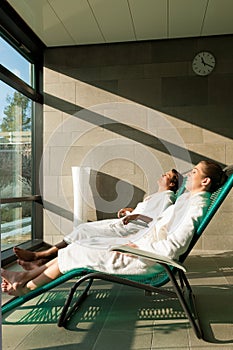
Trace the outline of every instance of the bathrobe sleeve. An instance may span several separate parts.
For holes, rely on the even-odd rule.
[[[164,231],[166,231],[166,238],[152,243],[152,247],[154,251],[158,254],[163,255],[169,257],[173,259],[178,259],[180,255],[184,253],[187,249],[192,239],[194,233],[200,222],[202,218],[205,214],[208,208],[209,204],[209,195],[207,192],[207,195],[203,194],[203,196],[196,196],[196,198],[190,200],[187,205],[180,214],[180,220],[176,222],[176,224],[169,227],[163,227]]]
[[[176,198],[174,192],[170,190],[159,192],[158,192],[151,195],[145,198],[143,202],[140,202],[131,214],[141,214],[145,215],[154,219],[157,219],[160,214],[167,208],[174,203]]]

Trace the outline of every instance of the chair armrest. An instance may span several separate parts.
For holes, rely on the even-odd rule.
[[[131,254],[140,257],[157,262],[158,263],[172,266],[176,268],[185,272],[187,272],[185,268],[181,263],[177,262],[174,260],[167,257],[163,256],[147,251],[136,248],[131,247],[127,245],[117,245],[119,246],[114,246],[109,250],[112,251],[116,251],[122,253]]]

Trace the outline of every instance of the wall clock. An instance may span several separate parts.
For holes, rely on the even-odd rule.
[[[206,51],[202,51],[202,52],[197,53],[193,60],[192,64],[192,68],[195,74],[202,76],[206,76],[210,74],[213,70],[215,66],[216,62],[214,55],[211,53]]]

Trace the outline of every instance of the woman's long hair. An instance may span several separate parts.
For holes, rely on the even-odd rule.
[[[209,191],[211,193],[217,190],[217,189],[223,185],[227,178],[227,176],[225,172],[222,169],[220,165],[213,161],[208,160],[204,160],[200,162],[202,166],[202,170],[205,176],[210,178],[211,180],[211,185]]]

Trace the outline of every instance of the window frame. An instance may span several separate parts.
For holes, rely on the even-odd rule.
[[[28,26],[9,4],[6,0],[2,0],[0,6],[0,28],[1,36],[25,58],[34,65],[34,86],[32,87],[16,76],[5,67],[0,64],[0,79],[5,83],[23,94],[34,102],[32,118],[32,195],[18,198],[4,198],[0,199],[0,203],[11,203],[28,201],[32,202],[32,239],[19,246],[28,249],[35,249],[43,245],[43,214],[42,199],[40,195],[39,180],[40,161],[42,156],[43,148],[43,61],[44,51],[46,47],[43,43]],[[11,248],[1,252],[1,261],[3,266],[15,260],[16,259]]]

